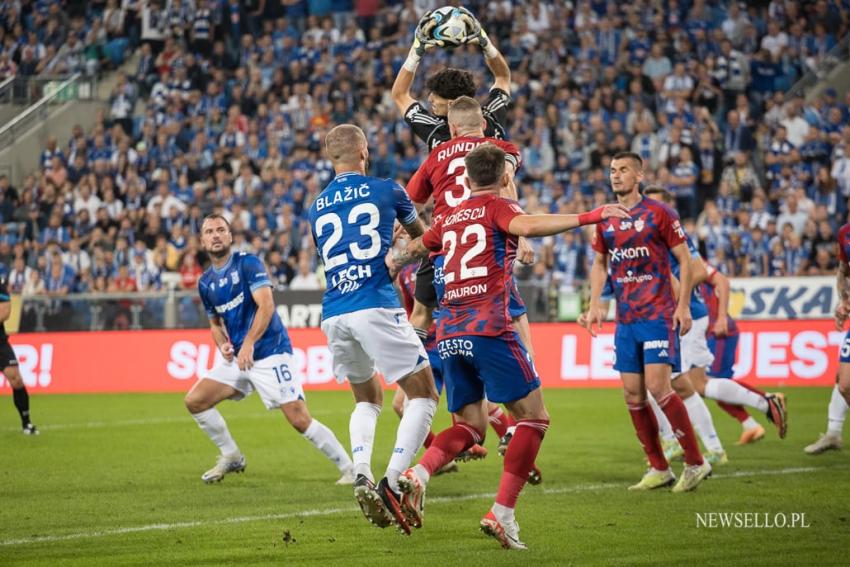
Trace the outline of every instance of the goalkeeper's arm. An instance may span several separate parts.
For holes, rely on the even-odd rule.
[[[469,10],[462,8],[463,15],[462,18],[466,23],[470,34],[466,43],[479,45],[485,57],[485,63],[493,74],[495,78],[493,87],[500,89],[509,94],[511,89],[511,76],[510,69],[505,59],[495,46],[478,20]]]
[[[409,107],[417,102],[411,95],[410,90],[415,77],[415,64],[410,70],[406,64],[400,70],[393,84],[391,92],[393,100],[398,108],[400,114],[404,114]]]
[[[511,74],[510,69],[503,55],[494,47],[496,55],[492,58],[485,55],[485,62],[494,76],[494,83],[493,88],[498,88],[509,94],[511,93]]]
[[[391,92],[392,97],[400,113],[403,114],[417,101],[411,96],[410,92],[415,76],[416,70],[427,49],[437,46],[440,43],[430,39],[430,32],[436,24],[429,11],[421,18],[416,30],[414,40],[407,57],[394,82]]]

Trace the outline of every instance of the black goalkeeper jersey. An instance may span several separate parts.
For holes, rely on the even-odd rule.
[[[438,116],[427,110],[419,102],[415,102],[404,112],[404,120],[411,128],[416,136],[426,143],[430,151],[440,144],[451,139],[450,131],[445,116]],[[511,101],[510,95],[502,89],[493,88],[482,109],[487,125],[484,136],[504,139],[506,135],[505,124],[507,117],[508,106]]]

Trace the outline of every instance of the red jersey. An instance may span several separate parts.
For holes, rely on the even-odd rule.
[[[838,234],[838,240],[839,256],[840,262],[846,263],[850,263],[850,222],[840,228]]]
[[[408,183],[407,192],[412,201],[423,205],[432,195],[434,200],[433,219],[437,220],[451,211],[471,195],[466,179],[464,157],[478,146],[485,143],[492,143],[507,153],[506,160],[518,169],[521,162],[521,152],[515,144],[494,138],[465,136],[452,139],[436,147],[429,155]]]
[[[630,211],[631,219],[608,218],[597,224],[592,245],[596,252],[610,256],[610,275],[617,304],[617,321],[621,323],[632,323],[646,320],[671,319],[676,305],[671,282],[670,249],[687,242],[677,214],[666,205],[652,199],[643,198]]]
[[[403,267],[398,276],[399,285],[403,306],[408,317],[411,315],[414,305],[414,294],[418,264],[410,264]],[[436,324],[433,320],[431,326],[428,330],[428,336],[424,345],[427,351],[435,348],[436,328]]]
[[[509,309],[517,237],[507,233],[511,220],[524,212],[516,202],[491,194],[472,196],[461,203],[439,222],[435,223],[422,237],[423,245],[434,252],[441,252],[444,257],[443,277],[445,286],[437,328],[437,340],[466,335],[498,336],[513,331]]]
[[[414,293],[415,289],[417,264],[408,264],[401,269],[398,275],[398,280],[403,306],[408,317],[411,315],[414,304]]]
[[[707,265],[708,276],[705,282],[701,283],[698,287],[698,291],[705,302],[709,315],[709,326],[707,336],[714,337],[714,326],[718,316],[719,310],[719,299],[716,293],[714,281],[717,270],[713,266]],[[727,319],[728,335],[733,336],[738,335],[739,331],[736,323],[732,317],[727,314]]]

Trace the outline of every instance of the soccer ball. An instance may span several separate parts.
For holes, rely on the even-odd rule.
[[[468,33],[466,22],[461,18],[462,12],[459,8],[449,6],[436,9],[431,16],[437,23],[432,30],[431,35],[434,40],[443,41],[446,47],[453,47],[461,45],[466,41]]]

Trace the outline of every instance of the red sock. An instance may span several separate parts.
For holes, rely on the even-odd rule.
[[[766,397],[767,393],[763,391],[738,380],[737,382],[738,384],[743,387],[749,390],[758,394],[763,397]]]
[[[749,417],[747,410],[743,406],[731,404],[724,402],[718,401],[717,403],[719,407],[741,423],[744,423]]]
[[[423,444],[426,449],[430,447],[436,437],[432,431],[429,431],[427,436]]]
[[[508,427],[514,427],[517,425],[517,421],[512,415],[508,414],[506,415],[507,423]]]
[[[488,421],[500,440],[506,433],[508,426],[508,421],[507,416],[500,406],[497,406],[489,412]]]
[[[671,390],[669,394],[656,401],[666,416],[671,425],[679,443],[684,451],[685,455],[685,462],[689,465],[693,466],[702,464],[703,460],[692,424],[688,416],[686,407],[680,397]]]
[[[515,508],[519,494],[526,483],[529,473],[532,469],[544,436],[549,424],[549,420],[518,420],[516,431],[505,455],[502,474],[496,498],[496,503],[509,508]]]
[[[654,414],[647,401],[636,404],[627,404],[628,409],[638,438],[649,461],[651,466],[655,469],[661,471],[669,469],[669,465],[664,455],[660,441],[658,424]]]
[[[483,442],[484,434],[478,431],[474,427],[462,422],[459,422],[437,435],[418,463],[424,467],[428,473],[432,475],[455,458],[458,454],[472,446],[473,444]]]

